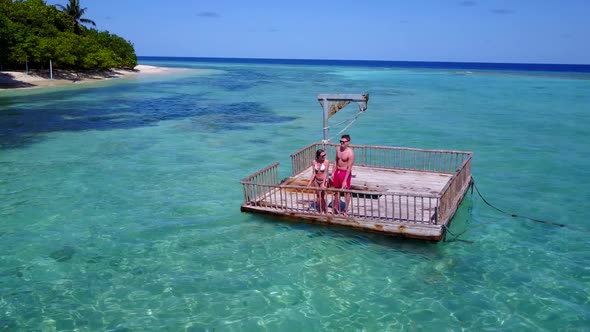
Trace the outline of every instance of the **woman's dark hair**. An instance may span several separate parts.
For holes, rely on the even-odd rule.
[[[326,152],[322,149],[318,149],[316,152],[316,160],[319,159],[320,155],[324,152]]]

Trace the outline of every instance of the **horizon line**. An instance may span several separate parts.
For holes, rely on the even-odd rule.
[[[217,59],[221,60],[225,59],[234,60],[270,60],[301,61],[322,61],[345,62],[381,62],[404,63],[430,63],[453,64],[495,64],[502,65],[500,64],[509,65],[543,65],[566,66],[586,66],[590,67],[590,63],[586,64],[580,63],[559,63],[537,62],[532,63],[520,62],[492,62],[470,61],[438,61],[416,60],[378,60],[372,59],[368,60],[350,59],[320,59],[298,58],[274,58],[252,57],[229,57],[207,56],[173,56],[151,55],[138,55],[138,58],[142,57],[145,58],[179,58],[202,59]]]

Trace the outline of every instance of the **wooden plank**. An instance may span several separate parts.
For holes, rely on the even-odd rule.
[[[241,210],[244,211],[260,213],[270,215],[292,221],[304,221],[323,224],[338,225],[361,229],[390,235],[394,235],[411,238],[440,241],[444,233],[443,227],[439,225],[423,224],[412,224],[395,222],[381,221],[364,221],[360,222],[352,216],[344,217],[340,215],[324,215],[296,212],[281,212],[262,207],[243,205]]]
[[[382,169],[360,166],[353,166],[353,178],[351,182],[351,189],[358,190],[378,191],[379,192],[406,193],[418,195],[427,194],[433,195],[440,194],[442,190],[451,178],[453,174],[422,172],[403,170]],[[311,166],[290,179],[288,184],[305,186],[311,177]]]

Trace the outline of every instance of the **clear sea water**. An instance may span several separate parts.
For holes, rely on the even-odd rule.
[[[43,89],[0,92],[0,330],[30,331],[429,331],[586,331],[590,330],[590,257],[588,212],[590,195],[590,75],[586,72],[549,71],[441,66],[430,69],[399,65],[348,63],[326,63],[145,58],[140,63],[192,69],[184,72]],[[370,92],[369,108],[348,131],[354,143],[474,151],[473,174],[477,187],[490,203],[508,212],[568,225],[558,227],[502,214],[485,204],[479,196],[468,194],[453,221],[449,242],[429,243],[337,228],[287,222],[240,212],[242,197],[241,178],[277,160],[283,177],[290,173],[290,153],[322,138],[321,109],[316,99],[317,93],[361,93]],[[336,123],[355,115],[356,109],[350,106],[330,120],[337,135]]]

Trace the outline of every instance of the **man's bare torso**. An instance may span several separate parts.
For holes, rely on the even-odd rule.
[[[336,168],[339,169],[343,170],[347,170],[349,164],[349,160],[353,157],[353,153],[352,149],[347,147],[343,152],[339,148],[336,152]]]

